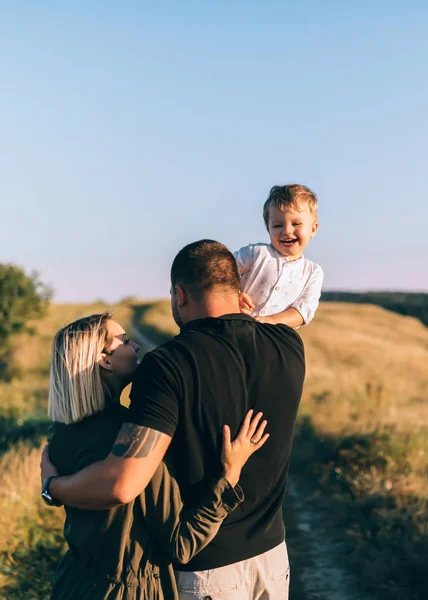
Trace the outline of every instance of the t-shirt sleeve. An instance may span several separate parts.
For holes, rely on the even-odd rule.
[[[182,388],[177,370],[171,357],[162,353],[157,349],[145,355],[137,371],[131,388],[129,413],[127,421],[159,431],[173,437],[177,426],[180,400],[182,393]]]
[[[312,320],[318,307],[320,298],[324,276],[322,268],[316,264],[309,278],[307,283],[299,297],[292,305],[301,315],[304,321],[303,325],[307,325]]]
[[[244,275],[250,271],[253,265],[255,258],[255,249],[254,245],[248,245],[233,253],[235,259],[238,267],[238,271],[240,276]]]

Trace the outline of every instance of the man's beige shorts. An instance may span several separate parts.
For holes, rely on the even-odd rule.
[[[191,572],[176,572],[176,577],[180,600],[288,600],[289,594],[290,569],[286,545],[284,541],[283,543],[269,551],[255,557],[230,565],[211,570]]]

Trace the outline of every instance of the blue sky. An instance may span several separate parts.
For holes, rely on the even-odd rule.
[[[40,271],[42,279],[54,286],[56,301],[84,301],[101,297],[113,302],[125,296],[160,297],[168,295],[169,266],[176,252],[186,243],[205,237],[217,239],[234,249],[251,242],[268,241],[260,211],[271,185],[295,182],[308,184],[320,197],[320,229],[305,255],[324,266],[326,289],[400,289],[428,291],[428,174],[428,35],[428,5],[424,2],[305,2],[130,2],[15,2],[0,2],[0,186],[1,217],[0,260]]]

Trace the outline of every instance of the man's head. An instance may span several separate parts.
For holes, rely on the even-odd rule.
[[[239,305],[238,296],[240,285],[240,280],[235,259],[230,251],[222,243],[205,239],[187,245],[176,255],[171,268],[171,305],[174,318],[176,322],[180,327],[188,321],[205,316],[219,316],[226,313],[239,312]]]
[[[317,210],[318,206],[317,196],[306,186],[295,184],[280,186],[274,186],[271,190],[263,208],[263,215],[266,227],[269,233],[272,245],[278,252],[292,260],[300,258],[310,239],[315,236],[318,228]]]

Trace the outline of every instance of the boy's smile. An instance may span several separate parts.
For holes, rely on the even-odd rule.
[[[296,238],[292,238],[294,239],[280,239],[279,242],[282,245],[288,248],[291,248],[294,244],[298,243],[298,239]]]
[[[315,236],[318,226],[318,222],[315,216],[311,212],[307,203],[301,203],[298,210],[290,206],[281,211],[273,205],[269,210],[268,230],[272,245],[278,252],[292,260],[296,260],[302,256],[304,248],[306,247],[310,239]]]

